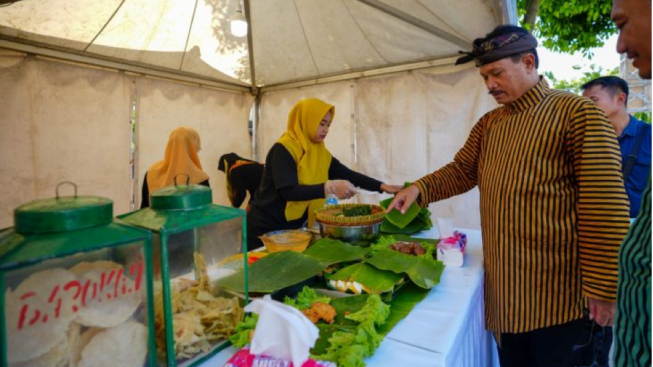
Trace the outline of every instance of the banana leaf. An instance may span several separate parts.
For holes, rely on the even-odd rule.
[[[336,309],[337,315],[333,324],[318,323],[319,337],[310,354],[317,355],[324,353],[329,345],[328,341],[335,331],[339,331],[352,332],[356,327],[356,323],[343,317],[349,313],[353,313],[358,311],[365,305],[368,295],[360,295],[356,296],[333,299],[330,304]],[[390,303],[390,314],[385,323],[377,327],[378,333],[384,337],[402,320],[406,317],[418,303],[425,299],[429,291],[412,284],[408,284],[395,294],[395,298]]]
[[[406,235],[400,234],[396,234],[392,236],[395,240],[399,241],[410,242],[415,242],[431,244],[436,244],[440,241],[436,239],[419,238],[417,237],[413,237]]]
[[[418,220],[425,225],[423,229],[430,229],[433,225],[433,223],[431,219],[431,214],[428,208],[422,208],[416,218],[416,220]]]
[[[270,293],[278,290],[301,282],[311,278],[325,269],[328,265],[315,258],[292,251],[285,251],[273,253],[258,260],[249,267],[249,292],[262,293]],[[230,290],[243,293],[245,289],[244,268],[236,273],[221,279],[217,280],[217,286]]]
[[[407,225],[406,227],[400,228],[396,226],[387,220],[384,220],[380,227],[380,232],[388,234],[403,234],[408,235],[416,233],[420,231],[425,228],[424,224],[418,220],[415,220]]]
[[[391,271],[398,274],[406,273],[413,282],[421,288],[430,289],[439,283],[441,275],[444,269],[443,263],[439,261],[417,256],[409,255],[397,251],[386,249],[381,249],[375,253],[375,255],[366,261],[370,264],[379,269],[384,270]]]
[[[313,244],[303,252],[303,255],[309,256],[314,258],[328,266],[336,263],[362,260],[368,251],[368,249],[348,244],[341,241],[328,238],[322,238]]]
[[[333,299],[330,304],[336,309],[337,315],[333,324],[318,323],[319,337],[315,345],[310,354],[317,355],[324,353],[329,346],[329,339],[336,331],[353,332],[356,328],[356,323],[345,318],[344,316],[359,311],[365,304],[369,295],[360,295],[356,296]],[[390,315],[383,325],[377,326],[377,330],[380,335],[384,337],[402,320],[409,315],[409,314],[416,305],[427,297],[429,290],[424,289],[412,284],[408,284],[395,293],[395,298],[389,303],[390,307]]]
[[[397,227],[401,229],[405,227],[415,219],[420,213],[421,209],[417,203],[412,203],[404,215],[399,211],[395,209],[391,210],[390,213],[386,214],[385,220],[388,221]],[[387,210],[393,198],[389,198],[380,202],[380,206]]]
[[[348,262],[363,259],[368,249],[350,245],[341,241],[329,239],[323,239],[316,242],[302,253],[287,251],[272,253],[260,259],[249,266],[249,291],[257,293],[271,293],[307,280],[325,270],[328,266],[341,262]],[[217,286],[237,292],[244,292],[244,268],[233,274],[217,281]]]
[[[391,271],[382,270],[363,262],[361,262],[346,267],[327,277],[330,280],[355,281],[369,288],[374,294],[378,294],[393,291],[394,287],[401,282],[403,278],[403,274],[398,274]]]
[[[359,324],[351,320],[346,319],[345,316],[349,314],[354,313],[362,309],[365,305],[369,295],[364,294],[349,297],[337,298],[331,300],[330,305],[334,307],[336,311],[336,315],[333,324],[320,323],[316,324],[319,330],[319,337],[311,351],[312,355],[318,355],[325,352],[329,345],[328,339],[337,331],[353,332]]]
[[[402,320],[407,316],[418,303],[425,299],[430,291],[419,287],[413,284],[408,284],[396,293],[394,298],[390,303],[390,315],[384,324],[379,326],[378,329],[379,334],[385,336]]]

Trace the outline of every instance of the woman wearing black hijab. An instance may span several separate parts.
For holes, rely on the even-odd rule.
[[[234,153],[229,153],[221,156],[219,160],[218,169],[226,174],[227,192],[230,201],[233,207],[239,208],[245,199],[248,191],[251,199],[253,198],[259,186],[264,169],[264,165],[254,161],[243,158]]]

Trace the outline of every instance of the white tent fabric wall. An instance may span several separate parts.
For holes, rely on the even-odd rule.
[[[137,177],[138,183],[138,196],[140,200],[140,191],[145,173],[152,164],[163,159],[169,134],[175,127],[186,126],[196,129],[200,135],[202,148],[199,155],[204,170],[210,177],[209,181],[212,189],[214,204],[229,205],[226,192],[225,175],[217,170],[219,156],[226,153],[234,152],[244,157],[251,157],[251,147],[247,123],[253,100],[252,96],[248,94],[225,92],[167,81],[140,77],[137,81],[138,99],[137,107],[138,115],[139,160]]]
[[[130,137],[129,112],[130,89],[128,80],[123,73],[88,68],[3,52],[0,56],[0,115],[0,185],[6,192],[0,196],[0,228],[13,225],[13,208],[30,201],[55,196],[55,186],[62,181],[71,181],[77,183],[79,195],[93,195],[106,197],[114,200],[114,213],[127,212],[130,207],[130,190],[129,141]],[[62,194],[72,195],[72,188],[62,188]]]
[[[264,94],[262,95],[261,104],[260,121],[258,127],[258,148],[259,160],[264,163],[268,152],[272,146],[286,130],[288,114],[293,106],[300,100],[306,98],[318,98],[335,106],[335,117],[325,144],[330,151],[340,162],[349,167],[353,166],[353,145],[354,139],[352,119],[352,81],[325,84]]]
[[[415,180],[449,163],[465,142],[470,131],[478,118],[497,105],[489,96],[476,70],[472,68],[444,67],[389,76],[359,80],[357,90],[359,170],[377,177],[387,177],[389,181],[399,183]],[[430,209],[435,217],[452,217],[457,226],[468,228],[480,228],[478,189],[468,193],[431,205]],[[361,198],[366,202],[377,202],[381,196],[374,195]]]

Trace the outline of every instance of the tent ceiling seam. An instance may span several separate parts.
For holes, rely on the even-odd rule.
[[[293,2],[299,21],[306,44],[313,63],[318,76],[322,75],[321,74],[316,62],[309,42],[308,41],[302,19],[297,6],[296,0],[293,0]]]
[[[341,0],[357,27],[359,29],[363,36],[378,55],[385,63],[389,63],[389,61],[380,53],[376,47],[372,42],[367,35],[362,29],[356,18],[355,18],[345,0]]]
[[[179,68],[178,70],[182,70],[184,59],[185,61],[185,56],[187,52],[187,49],[194,21],[194,18],[196,13],[197,5],[199,0],[196,0],[195,3],[193,12],[190,23],[186,41]]]
[[[384,3],[378,0],[356,0],[371,7],[394,18],[399,19],[415,27],[431,34],[454,45],[458,46],[465,49],[469,47],[469,42],[447,32],[429,23],[424,21],[398,9]]]
[[[417,3],[429,13],[431,14],[452,30],[454,31],[455,35],[471,43],[472,43],[472,41],[468,39],[457,31],[453,26],[452,26],[445,20],[432,11],[420,0],[416,0]]]
[[[453,66],[458,58],[458,56],[452,55],[448,57],[432,59],[415,63],[399,64],[382,68],[376,68],[368,69],[347,73],[342,73],[326,75],[319,78],[313,78],[297,79],[286,82],[261,87],[259,92],[264,94],[278,91],[321,84],[339,82],[349,80],[356,80],[364,78],[393,74],[422,69],[434,68],[444,66]]]
[[[87,45],[81,52],[82,54],[87,52],[88,49],[102,33],[104,30],[112,20],[120,9],[121,9],[124,4],[126,0],[122,0],[122,1],[119,6],[118,6],[110,17],[107,21],[98,32],[95,36]]]

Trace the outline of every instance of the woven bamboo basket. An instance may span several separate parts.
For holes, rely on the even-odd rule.
[[[317,222],[331,225],[342,226],[360,226],[371,225],[383,221],[385,215],[385,211],[381,206],[369,204],[338,204],[336,205],[329,205],[315,211]],[[344,208],[350,208],[359,207],[362,206],[370,206],[372,210],[372,214],[370,215],[350,217],[346,217],[342,214]]]

